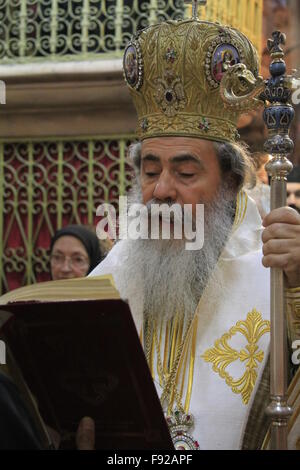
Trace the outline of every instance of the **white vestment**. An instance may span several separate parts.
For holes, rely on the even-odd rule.
[[[231,235],[218,261],[220,281],[219,286],[209,282],[200,300],[185,349],[186,358],[179,375],[179,386],[183,391],[184,403],[188,403],[187,411],[194,416],[194,427],[190,433],[199,444],[201,449],[240,449],[250,408],[268,355],[269,341],[269,270],[262,266],[261,218],[254,202],[244,192],[240,192],[237,199],[236,216]],[[113,274],[117,289],[120,273],[118,268],[122,260],[122,249],[124,242],[118,241],[103,262],[98,265],[90,275]],[[143,306],[142,293],[138,292],[128,300],[139,335],[142,331],[143,315]],[[160,397],[162,390],[159,380],[159,370],[154,354],[152,374]],[[161,331],[163,344],[165,331]],[[126,293],[121,294],[126,298]]]

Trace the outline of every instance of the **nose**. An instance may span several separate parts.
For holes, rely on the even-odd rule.
[[[176,201],[177,192],[176,189],[175,184],[171,176],[168,172],[162,172],[157,183],[153,192],[153,197],[159,200],[163,201],[167,200]]]
[[[292,192],[291,191],[287,199],[287,205],[291,205],[291,204],[295,205],[296,203],[296,198],[294,193]]]
[[[72,270],[72,268],[70,260],[67,258],[65,258],[63,264],[61,266],[61,271],[65,273],[67,272],[71,272]]]

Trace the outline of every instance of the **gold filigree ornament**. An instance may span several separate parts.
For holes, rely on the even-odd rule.
[[[261,337],[270,331],[270,322],[267,320],[263,320],[260,313],[254,309],[249,312],[245,321],[239,321],[226,333],[219,339],[215,341],[214,347],[207,350],[201,357],[207,362],[211,362],[213,365],[212,369],[231,387],[233,393],[241,394],[242,400],[245,405],[248,404],[250,398],[256,382],[258,363],[261,363],[264,357],[264,351],[259,349],[258,342]],[[245,364],[245,372],[241,377],[235,380],[225,369],[234,362],[239,361]],[[242,334],[248,342],[245,348],[238,351],[231,347],[228,343],[232,337],[238,333]]]
[[[264,83],[258,74],[259,67],[257,51],[246,36],[234,28],[216,23],[200,20],[195,17],[187,20],[166,21],[148,27],[137,33],[125,49],[124,56],[124,76],[138,114],[138,135],[141,140],[152,137],[171,136],[197,137],[204,139],[222,141],[235,141],[238,135],[237,124],[240,114],[256,107],[260,104],[260,95],[264,88]]]
[[[157,84],[155,96],[157,103],[160,107],[163,112],[169,117],[174,117],[179,109],[183,109],[186,103],[185,95],[183,86],[179,77],[175,77],[170,71],[166,71],[164,79],[157,79],[156,84]]]

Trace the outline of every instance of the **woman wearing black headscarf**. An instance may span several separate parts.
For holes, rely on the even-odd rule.
[[[102,259],[98,238],[91,230],[81,225],[69,225],[57,231],[51,241],[50,254],[51,276],[53,280],[77,278],[78,277],[84,277],[92,271]]]

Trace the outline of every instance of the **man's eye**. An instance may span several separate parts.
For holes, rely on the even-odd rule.
[[[184,178],[190,178],[194,176],[196,174],[194,173],[180,173],[180,176]]]
[[[151,172],[145,172],[146,176],[151,177],[157,176],[158,174],[159,173]]]

